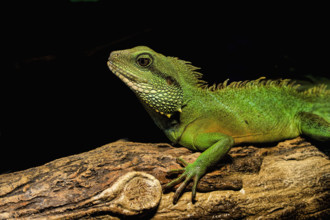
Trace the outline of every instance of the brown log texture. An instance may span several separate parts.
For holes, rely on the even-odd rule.
[[[194,161],[200,153],[194,153],[185,148],[180,147],[176,148],[164,143],[156,144],[137,143],[122,141],[111,143],[88,152],[59,159],[41,166],[18,172],[0,175],[0,219],[118,219],[127,218],[158,219],[297,219],[321,219],[330,216],[330,163],[329,158],[315,147],[301,138],[297,138],[266,147],[242,146],[233,147],[230,151],[229,156],[202,178],[198,186],[197,201],[192,204],[191,199],[190,185],[177,204],[172,204],[173,192],[162,194],[161,187],[175,177],[165,175],[167,170],[182,168],[176,161],[176,157],[181,157],[189,162]]]

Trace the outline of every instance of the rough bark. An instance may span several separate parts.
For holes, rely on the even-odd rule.
[[[123,218],[182,219],[200,218],[227,219],[284,219],[315,219],[325,218],[330,215],[329,197],[330,179],[330,163],[329,158],[308,142],[301,138],[297,138],[268,147],[240,146],[232,148],[227,158],[202,178],[198,186],[197,202],[191,204],[191,192],[185,192],[176,205],[172,204],[173,192],[162,194],[161,185],[168,183],[173,178],[166,175],[167,170],[181,168],[175,158],[181,157],[190,162],[194,161],[200,153],[194,153],[184,148],[176,148],[166,144],[151,144],[117,141],[88,152],[59,159],[41,166],[18,172],[0,175],[0,219],[119,219]]]

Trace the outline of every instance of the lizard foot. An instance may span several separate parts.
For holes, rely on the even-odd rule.
[[[195,162],[190,164],[186,162],[182,159],[178,157],[177,162],[181,164],[185,168],[171,170],[166,173],[171,174],[183,173],[180,176],[164,186],[163,189],[165,191],[169,189],[182,182],[183,182],[176,191],[174,196],[173,199],[173,204],[176,204],[178,200],[187,186],[191,180],[193,180],[192,195],[191,199],[193,203],[194,201],[195,203],[196,191],[197,185],[201,177],[205,174],[206,170],[206,169],[202,167],[195,161]]]

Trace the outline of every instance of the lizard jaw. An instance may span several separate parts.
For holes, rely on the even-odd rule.
[[[114,64],[113,62],[109,61],[108,60],[107,64],[110,70],[117,76],[126,83],[130,82],[135,83],[140,83],[138,82],[146,83],[146,80],[144,80],[128,72]]]
[[[140,78],[134,75],[115,65],[113,62],[109,61],[108,60],[107,64],[110,70],[119,78],[130,88],[134,91],[137,92],[143,92],[147,93],[150,91],[151,87],[150,88],[145,85],[147,85],[147,81]]]

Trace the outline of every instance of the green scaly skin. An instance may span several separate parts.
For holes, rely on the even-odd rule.
[[[227,81],[219,85],[208,87],[205,82],[200,79],[202,75],[195,70],[199,69],[187,62],[173,57],[168,57],[158,53],[147,47],[139,46],[131,49],[111,52],[108,63],[111,71],[115,74],[133,90],[157,125],[173,143],[177,143],[189,149],[203,152],[193,163],[188,164],[181,159],[181,163],[186,167],[182,169],[169,172],[184,172],[177,178],[163,188],[168,189],[182,182],[174,196],[173,203],[176,203],[189,182],[193,179],[192,202],[195,198],[197,183],[210,167],[218,163],[233,145],[244,143],[259,143],[276,141],[293,138],[302,134],[321,141],[330,141],[330,92],[323,85],[301,92],[296,91],[297,86],[289,80],[265,80],[264,77],[252,81],[236,82],[227,85]]]

